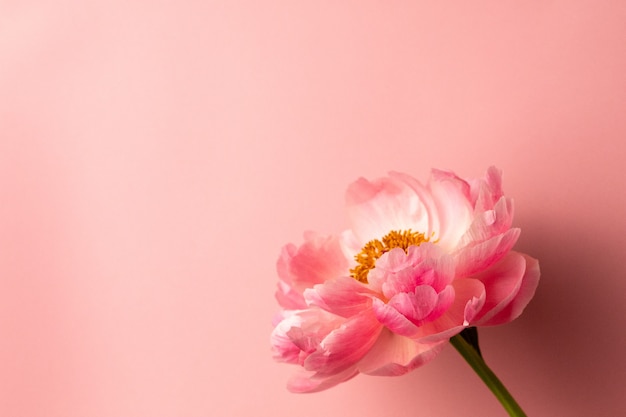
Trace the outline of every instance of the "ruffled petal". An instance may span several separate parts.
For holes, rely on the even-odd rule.
[[[418,332],[412,336],[414,339],[422,343],[430,343],[437,342],[448,339],[458,333],[469,324],[474,317],[481,309],[485,299],[485,290],[484,286],[480,281],[473,279],[460,279],[454,281],[452,285],[454,289],[454,301],[450,306],[439,318],[420,327]]]
[[[375,318],[370,308],[355,316],[348,319],[339,327],[330,332],[320,343],[318,350],[307,357],[304,362],[304,368],[309,371],[314,371],[321,374],[332,374],[341,372],[355,365],[367,352],[375,342],[382,329],[381,325]]]
[[[497,325],[509,322],[518,317],[532,298],[538,285],[540,274],[539,264],[537,260],[526,255],[515,252],[512,252],[498,264],[476,277],[484,283],[487,291],[487,298],[480,315],[476,319],[476,325]]]
[[[446,344],[446,341],[434,344],[420,344],[406,337],[393,333],[388,329],[384,329],[381,333],[376,343],[358,364],[358,368],[360,372],[371,375],[384,376],[397,376],[402,375],[428,362],[436,357]]]
[[[426,317],[431,314],[437,305],[438,301],[438,295],[432,287],[426,285],[422,285],[415,288],[412,293],[399,293],[389,300],[388,305],[396,310],[417,326],[421,325]]]
[[[425,323],[436,319],[442,315],[450,306],[454,299],[454,291],[453,287],[449,286],[440,293],[437,293],[431,286],[423,285],[415,288],[413,292],[409,293],[399,293],[389,300],[388,307],[392,308],[405,317],[416,326],[421,326]]]
[[[429,285],[439,292],[454,279],[454,259],[435,244],[427,242],[417,246],[410,246],[407,253],[400,248],[395,248],[381,256],[376,262],[376,266],[368,275],[369,284],[372,289],[382,293],[388,299],[399,293],[411,293],[418,285]]]
[[[380,323],[388,328],[395,333],[403,336],[410,337],[414,335],[419,331],[419,327],[413,323],[405,316],[392,306],[379,299],[375,298],[372,301],[372,305],[376,318]]]
[[[283,320],[278,323],[273,330],[270,338],[274,359],[284,362],[292,363],[303,364],[305,358],[317,350],[321,341],[331,332],[342,325],[345,320],[338,316],[332,314],[320,309],[309,309],[305,310],[285,312],[283,315]]]
[[[317,306],[342,317],[351,317],[370,307],[372,296],[376,293],[365,285],[350,277],[340,277],[340,278],[329,280],[322,284],[318,284],[314,288],[305,290],[304,297],[308,305],[313,306]]]
[[[500,235],[498,235],[484,242],[462,248],[456,253],[457,257],[456,276],[460,278],[465,277],[469,277],[486,269],[500,260],[509,252],[516,242],[520,233],[520,229],[514,228]]]
[[[291,325],[284,321],[275,326],[270,338],[271,342],[273,358],[278,361],[294,364],[302,364],[301,355],[302,351],[286,333],[291,329]]]
[[[485,241],[497,235],[504,233],[510,229],[512,224],[514,209],[512,200],[508,198],[502,197],[491,209],[484,211],[478,211],[470,227],[460,240],[458,246],[461,247]]]
[[[310,232],[305,234],[305,241],[299,248],[292,244],[284,246],[277,264],[277,269],[280,280],[276,297],[280,305],[287,309],[302,309],[306,307],[303,295],[304,290],[329,279],[344,275],[348,269],[348,260],[344,254],[339,238],[335,236],[322,236]]]
[[[412,230],[422,232],[429,238],[434,232],[439,230],[440,226],[437,212],[437,208],[430,189],[414,178],[406,174],[398,172],[390,172],[389,176],[402,182],[411,188],[418,197],[423,207],[426,216],[420,219],[420,223],[413,226]]]
[[[414,189],[396,177],[392,176],[378,179],[371,182],[365,179],[361,178],[350,185],[346,194],[346,201],[348,220],[355,235],[362,244],[374,239],[380,239],[392,230],[405,230],[410,229],[421,232],[428,228],[429,218],[429,212]]]
[[[427,284],[432,286],[437,292],[441,292],[447,285],[451,283],[455,275],[455,263],[454,258],[444,251],[438,244],[428,242],[417,246],[412,246],[408,248],[408,262],[413,265],[419,265],[419,269],[422,274],[432,270],[432,276],[427,279],[422,277],[415,283],[420,284]]]
[[[476,211],[483,211],[492,209],[495,203],[503,197],[502,182],[502,174],[500,170],[493,166],[490,166],[484,178],[480,178],[470,182],[472,201]]]
[[[459,241],[468,229],[473,219],[473,208],[470,198],[470,188],[468,183],[452,173],[445,171],[433,170],[429,184],[437,210],[436,210],[439,222],[439,228],[436,232],[435,237],[439,245],[448,250],[451,250],[457,247]]]

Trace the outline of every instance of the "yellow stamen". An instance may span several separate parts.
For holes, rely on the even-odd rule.
[[[414,232],[410,229],[403,231],[391,231],[380,240],[376,239],[369,241],[355,257],[355,259],[358,265],[350,271],[351,276],[360,282],[367,283],[367,276],[370,270],[374,268],[376,260],[385,253],[396,247],[402,248],[406,253],[409,246],[418,246],[422,243],[430,240],[422,233]]]

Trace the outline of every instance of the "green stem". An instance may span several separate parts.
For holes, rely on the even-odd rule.
[[[524,412],[502,383],[487,365],[472,346],[463,339],[459,334],[450,339],[450,342],[474,370],[501,403],[510,416],[515,417],[527,417]]]

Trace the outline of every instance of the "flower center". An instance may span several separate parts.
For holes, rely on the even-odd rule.
[[[375,267],[375,261],[385,253],[397,247],[402,248],[406,253],[409,246],[419,246],[420,244],[429,240],[423,233],[414,232],[410,229],[403,231],[391,231],[380,240],[376,239],[369,241],[355,257],[355,259],[358,265],[350,270],[350,275],[357,280],[364,283],[368,283],[367,276],[369,271]]]

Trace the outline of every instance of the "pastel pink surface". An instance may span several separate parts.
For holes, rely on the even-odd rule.
[[[461,406],[468,415],[503,415],[500,406],[453,349],[446,349],[432,362],[402,377],[382,378],[362,375],[328,391],[306,396],[291,394],[284,388],[292,368],[272,362],[268,340],[275,311],[276,260],[285,242],[301,243],[302,229],[335,234],[346,227],[342,202],[345,186],[359,177],[376,178],[393,169],[425,180],[431,167],[451,169],[463,177],[477,177],[492,163],[503,170],[505,195],[515,198],[514,226],[522,229],[516,249],[541,260],[542,277],[537,294],[522,316],[511,324],[485,329],[480,336],[485,357],[530,415],[621,415],[626,372],[624,249],[626,100],[626,6],[623,2],[559,1],[546,3],[392,2],[174,2],[68,1],[53,2],[0,2],[0,390],[0,416],[117,416],[348,415],[371,416],[456,415]],[[366,368],[375,374],[375,360]]]

